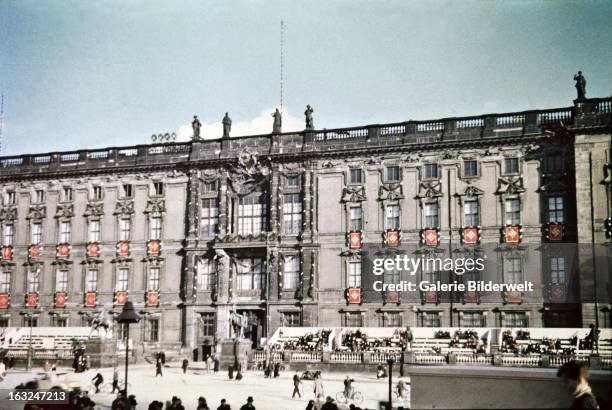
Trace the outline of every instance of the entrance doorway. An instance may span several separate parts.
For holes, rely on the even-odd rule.
[[[261,310],[238,310],[237,312],[240,314],[245,314],[248,318],[248,326],[245,330],[245,338],[251,340],[252,344],[252,348],[256,349],[260,347],[260,341],[263,336],[264,324],[265,316],[265,312]]]

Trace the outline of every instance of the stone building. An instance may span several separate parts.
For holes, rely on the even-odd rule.
[[[115,313],[128,298],[144,316],[130,335],[147,350],[188,348],[200,359],[231,333],[230,314],[233,310],[248,317],[247,335],[257,347],[280,326],[588,326],[597,316],[601,327],[610,327],[610,250],[603,223],[612,213],[610,163],[612,98],[579,101],[565,108],[327,130],[310,131],[67,152],[2,157],[0,171],[2,242],[0,289],[0,326],[83,326],[102,308]],[[463,277],[503,283],[533,281],[535,292],[377,292],[364,288],[365,247],[393,256],[401,246],[416,255],[487,255],[484,272],[467,272]],[[456,279],[449,272],[434,270],[416,273],[419,280],[450,282]],[[598,246],[590,247],[592,234]]]

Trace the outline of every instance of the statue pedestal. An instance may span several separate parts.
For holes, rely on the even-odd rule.
[[[86,352],[85,354],[89,356],[89,368],[112,367],[116,365],[120,359],[117,357],[116,344],[114,340],[95,338],[89,338],[86,343]]]
[[[247,339],[234,340],[232,339],[226,339],[221,341],[221,350],[219,358],[221,370],[227,370],[230,365],[234,365],[237,359],[239,364],[241,364],[243,371],[247,369],[248,357],[252,348],[252,341]]]

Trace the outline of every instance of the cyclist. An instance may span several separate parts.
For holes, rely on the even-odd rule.
[[[347,400],[353,399],[352,398],[354,389],[353,388],[352,384],[355,380],[353,379],[348,376],[347,376],[344,381],[344,394]]]

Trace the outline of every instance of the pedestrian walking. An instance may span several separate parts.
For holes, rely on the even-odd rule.
[[[279,377],[280,373],[280,362],[276,362],[274,365],[274,378],[275,378]]]
[[[234,376],[234,369],[233,365],[229,365],[231,366],[228,366],[228,376],[230,380],[233,380]]]
[[[162,376],[163,378],[162,367],[162,363],[161,359],[158,359],[156,363],[156,377],[158,376]]]
[[[324,397],[324,391],[321,379],[321,375],[317,374],[315,377],[314,384],[314,389],[315,399],[323,399]]]
[[[294,390],[293,388],[292,398],[295,398],[296,393],[300,399],[301,398],[300,387],[301,381],[300,377],[298,373],[296,373],[293,377],[293,382]]]
[[[113,371],[112,388],[112,392],[110,393],[114,393],[116,389],[118,392],[120,389],[118,383],[119,377],[119,373],[117,367],[114,367]]]
[[[184,358],[182,362],[183,375],[184,373],[185,375],[188,367],[188,363],[189,363],[187,358]]]
[[[93,382],[96,389],[96,394],[100,392],[99,386],[103,383],[104,379],[102,375],[98,372],[92,379]]]
[[[207,373],[210,373],[212,369],[213,365],[213,361],[211,355],[208,355],[206,359],[206,363]]]
[[[219,360],[217,356],[215,355],[213,362],[214,362],[214,372],[215,374],[218,373],[220,366]]]

